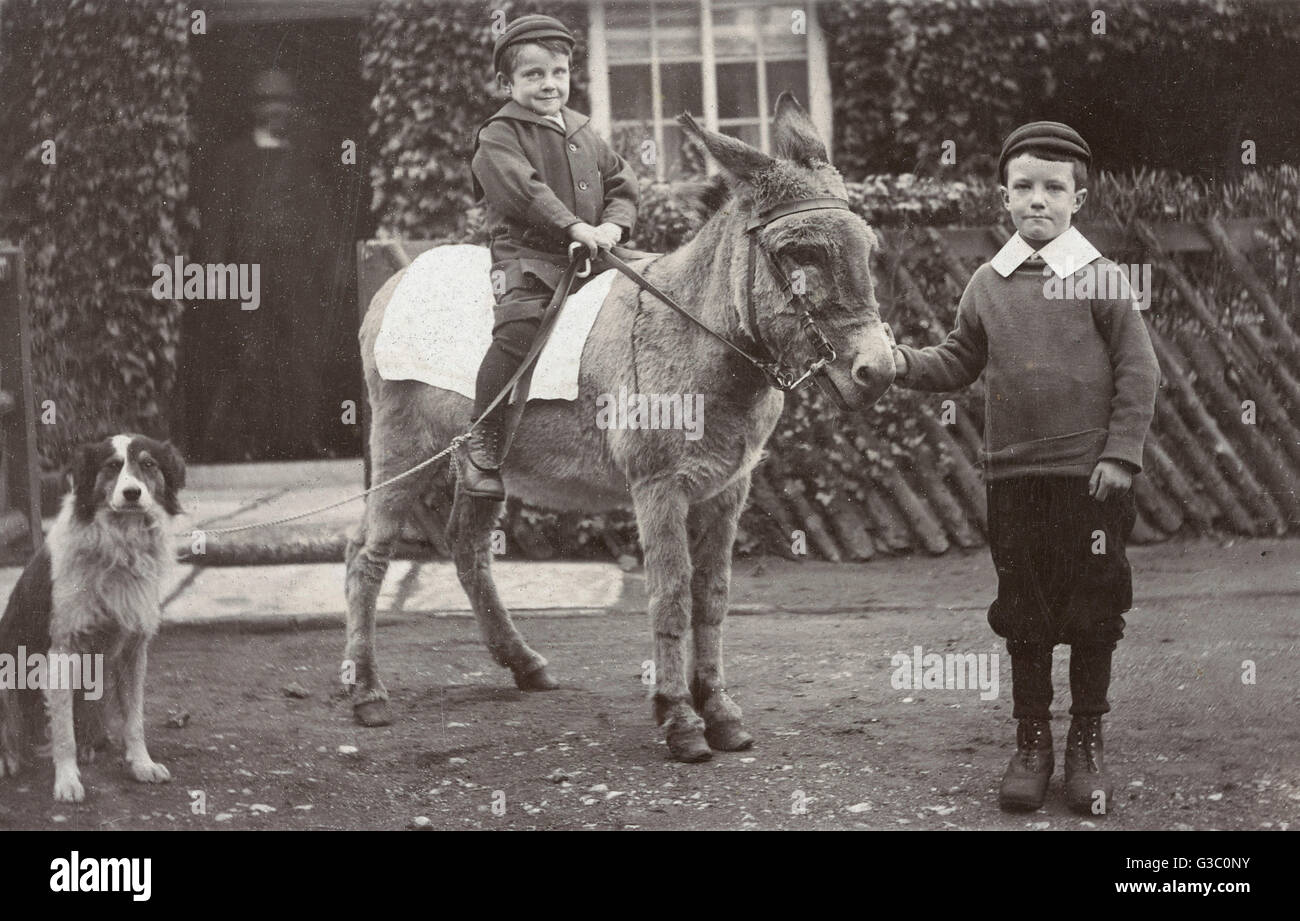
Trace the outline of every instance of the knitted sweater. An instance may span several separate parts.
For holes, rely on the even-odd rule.
[[[1128,463],[1134,472],[1141,471],[1143,444],[1153,415],[1160,370],[1142,317],[1130,296],[1060,297],[1060,279],[1054,279],[1038,259],[1022,263],[1005,279],[987,262],[974,273],[959,303],[956,326],[941,344],[921,349],[898,345],[907,362],[907,372],[897,383],[909,389],[943,392],[964,388],[984,372],[986,388],[984,464],[988,480],[1027,475],[1090,475],[1098,460],[1108,458]],[[1099,258],[1075,274],[1076,284],[1086,272],[1098,273],[1111,262]],[[1057,296],[1049,298],[1047,281],[1054,281]]]

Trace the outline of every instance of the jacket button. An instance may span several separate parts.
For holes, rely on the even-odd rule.
[[[578,188],[582,191],[586,191],[588,188],[588,184],[585,180],[578,183]]]
[[[577,145],[573,143],[569,143],[567,148],[571,151],[576,152],[578,149]]]

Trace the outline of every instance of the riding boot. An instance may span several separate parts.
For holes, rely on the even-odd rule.
[[[999,794],[999,803],[1002,809],[1009,811],[1030,811],[1039,809],[1043,804],[1049,780],[1054,770],[1054,758],[1050,719],[1021,718],[1017,726],[1017,751],[1012,757],[1002,779]]]
[[[1072,719],[1068,734],[1064,763],[1066,800],[1070,808],[1080,813],[1103,815],[1109,810],[1113,794],[1113,783],[1104,763],[1104,751],[1100,716],[1077,716]]]
[[[469,495],[501,502],[506,497],[499,469],[505,457],[510,435],[506,430],[512,420],[511,406],[503,400],[472,430],[469,442],[469,458],[462,486]],[[482,417],[492,402],[505,387],[531,346],[540,322],[535,316],[500,324],[494,331],[494,338],[480,365],[475,387],[474,418]]]
[[[503,431],[505,426],[508,406],[502,405],[495,408],[471,433],[468,452],[469,462],[465,467],[465,477],[462,485],[468,495],[498,501],[505,500],[505,491],[499,470],[503,457]]]

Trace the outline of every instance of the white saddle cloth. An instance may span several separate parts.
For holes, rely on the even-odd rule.
[[[479,365],[491,342],[493,300],[490,277],[491,257],[488,248],[471,245],[449,245],[432,248],[415,259],[394,291],[375,344],[376,368],[385,380],[415,380],[473,398]],[[587,338],[617,273],[612,270],[602,273],[566,301],[551,336],[537,360],[528,399],[577,399],[580,357]]]

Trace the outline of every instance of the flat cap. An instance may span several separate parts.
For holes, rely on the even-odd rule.
[[[575,43],[575,39],[571,31],[558,19],[540,14],[529,14],[518,18],[509,23],[495,41],[493,49],[493,64],[494,72],[500,72],[502,54],[510,46],[521,43],[555,39],[567,42],[571,50]]]
[[[1006,182],[1006,164],[1012,157],[1028,148],[1043,149],[1082,160],[1086,166],[1091,164],[1092,156],[1089,146],[1077,131],[1063,123],[1051,121],[1036,121],[1013,129],[1004,142],[998,164],[998,182]]]

